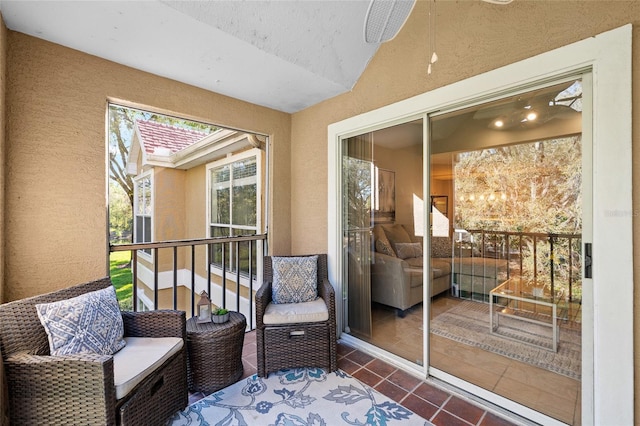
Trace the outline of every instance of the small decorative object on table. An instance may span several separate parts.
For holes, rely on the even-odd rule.
[[[227,322],[229,319],[229,312],[227,309],[223,308],[218,308],[213,310],[212,315],[212,322],[215,323],[219,324]]]
[[[212,321],[211,310],[211,303],[209,298],[207,292],[203,290],[200,295],[200,299],[197,304],[197,323],[208,323]]]

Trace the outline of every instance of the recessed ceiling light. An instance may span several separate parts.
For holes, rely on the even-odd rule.
[[[504,126],[504,122],[500,119],[498,119],[494,121],[494,126],[497,128],[502,128]]]
[[[537,113],[533,112],[529,112],[526,117],[528,119],[526,120],[532,121],[536,119],[537,117]]]

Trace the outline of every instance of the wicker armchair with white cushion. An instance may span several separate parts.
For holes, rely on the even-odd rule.
[[[335,291],[328,279],[327,254],[318,255],[274,257],[268,256],[264,258],[264,282],[256,294],[256,332],[258,375],[265,378],[269,373],[284,369],[306,367],[320,367],[332,371],[337,370]]]
[[[100,425],[164,425],[172,415],[186,406],[188,401],[185,348],[185,313],[180,311],[120,312],[110,278],[101,279],[50,293],[0,305],[0,344],[9,397],[9,412],[11,424],[22,425],[61,425],[65,424]]]

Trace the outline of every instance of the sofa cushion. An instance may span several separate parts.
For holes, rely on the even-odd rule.
[[[399,243],[395,244],[395,250],[398,258],[402,259],[423,257],[423,253],[421,244],[416,242],[417,243]]]
[[[72,298],[54,302],[35,305],[38,316],[47,333],[51,355],[66,355],[86,353],[92,353],[104,355],[112,355],[124,347],[126,343],[123,338],[124,332],[123,322],[114,287],[110,286],[101,290],[86,293]]]
[[[114,374],[114,383],[116,391],[116,399],[119,400],[127,395],[143,380],[169,359],[183,347],[184,343],[182,339],[177,337],[148,338],[146,337],[126,337],[126,346],[113,356]]]
[[[411,243],[412,241],[409,234],[406,230],[403,225],[399,224],[395,224],[393,225],[383,225],[384,232],[388,239],[391,243],[392,247],[395,247],[395,244],[402,243]]]
[[[432,258],[431,261],[432,277],[437,278],[451,274],[451,261],[442,259]]]
[[[373,237],[375,241],[375,245],[374,245],[376,252],[378,252],[389,256],[396,257],[396,254],[389,241],[381,225],[375,225],[373,229]]]
[[[412,268],[422,268],[423,266],[423,259],[422,257],[419,257],[415,258],[408,258],[403,261]]]
[[[263,317],[263,321],[265,325],[272,325],[294,323],[305,323],[326,321],[329,317],[329,315],[325,301],[320,298],[310,302],[287,304],[279,304],[269,303],[265,309]]]
[[[313,256],[289,257],[272,257],[273,276],[272,291],[272,301],[277,304],[284,303],[293,303],[308,302],[317,299],[317,271],[318,255]]]
[[[396,257],[396,254],[390,244],[388,240],[385,235],[384,241],[383,239],[377,239],[375,243],[375,250],[378,252],[389,256]]]

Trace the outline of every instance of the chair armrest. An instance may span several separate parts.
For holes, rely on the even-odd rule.
[[[112,356],[89,354],[62,356],[40,356],[18,353],[5,359],[5,371],[10,392],[10,408],[13,420],[20,424],[96,424],[115,425],[115,414],[116,400]]]
[[[335,290],[331,284],[328,279],[324,278],[318,287],[318,295],[325,300],[327,304],[331,302],[335,305]]]
[[[122,314],[124,325],[124,337],[178,337],[186,340],[186,313],[183,311],[169,310],[156,310],[158,311],[137,312],[123,311]]]
[[[263,324],[262,320],[267,305],[271,302],[272,294],[272,283],[269,281],[265,281],[258,290],[255,295],[256,319],[256,326],[260,328]]]
[[[328,310],[330,316],[329,320],[333,323],[335,323],[335,290],[331,284],[328,279],[324,278],[320,284],[319,282],[318,291],[318,295],[324,300]]]

